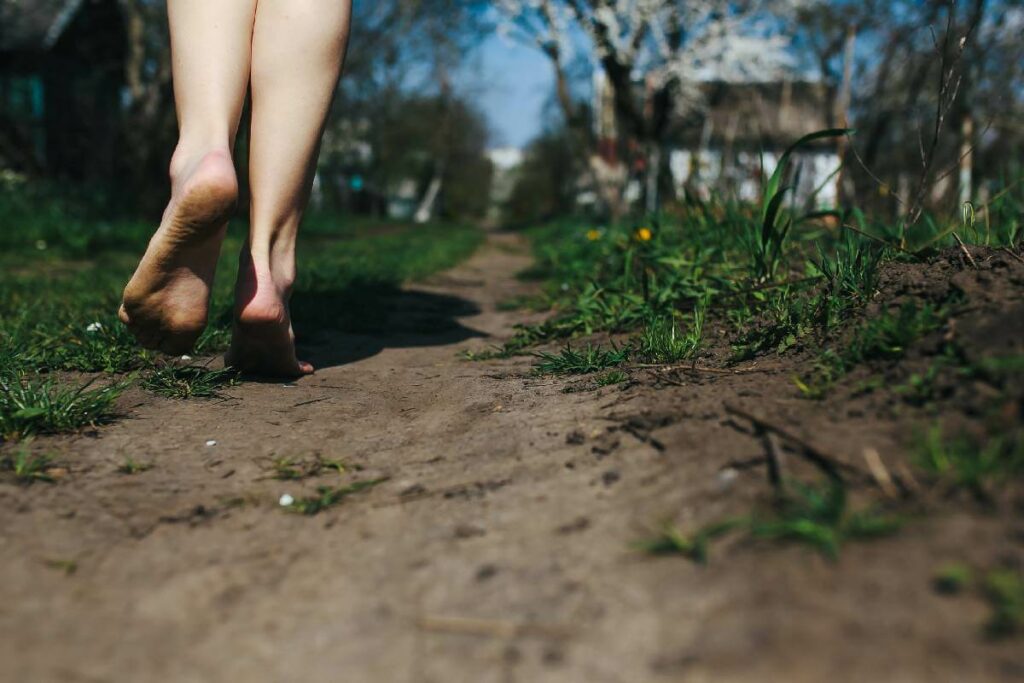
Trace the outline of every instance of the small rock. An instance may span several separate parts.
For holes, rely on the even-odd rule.
[[[215,440],[206,440],[205,445],[207,447],[211,447],[216,446],[218,442]]]
[[[283,507],[288,507],[294,504],[294,498],[290,494],[286,493],[280,496],[279,505]]]

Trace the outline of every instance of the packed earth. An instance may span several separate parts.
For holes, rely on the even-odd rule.
[[[1024,675],[1019,635],[1024,607],[1021,451],[1024,260],[1011,248],[944,249],[922,258],[880,264],[876,295],[832,335],[837,362],[804,342],[769,353],[740,352],[713,304],[708,306],[701,349],[676,362],[652,362],[627,335],[599,331],[570,340],[536,339],[528,350],[516,341],[554,318],[528,304],[540,292],[528,242],[519,234],[490,233],[471,257],[456,267],[374,295],[374,320],[342,331],[300,333],[300,346],[318,372],[293,382],[223,379],[215,356],[178,363],[205,373],[210,387],[173,375],[197,397],[153,390],[153,376],[122,389],[109,416],[69,433],[19,438],[8,422],[0,524],[0,676],[5,680],[136,680],[627,681],[1014,680]],[[855,352],[878,346],[866,321],[889,320],[887,353]]]

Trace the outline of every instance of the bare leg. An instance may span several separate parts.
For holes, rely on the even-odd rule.
[[[227,221],[236,203],[238,190],[231,152],[248,84],[256,0],[168,0],[168,11],[171,31],[175,95],[181,135],[170,166],[172,195],[162,220],[125,292],[120,316],[144,346],[180,355],[190,349],[207,323],[210,290]]]
[[[251,227],[249,240],[241,255],[236,295],[235,328],[228,363],[240,369],[270,375],[295,376],[312,372],[313,367],[296,359],[288,302],[295,277],[295,245],[298,228],[308,199],[324,124],[337,83],[347,41],[350,12],[349,0],[259,0],[252,46],[252,126],[250,139]]]

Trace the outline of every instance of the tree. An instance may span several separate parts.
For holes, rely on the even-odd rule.
[[[566,55],[581,49],[604,74],[612,94],[617,121],[623,132],[636,142],[647,168],[646,205],[650,211],[658,206],[657,188],[662,166],[662,148],[674,119],[700,105],[699,81],[711,78],[736,81],[775,78],[790,64],[787,39],[783,34],[783,21],[805,3],[800,0],[751,0],[743,3],[732,0],[496,0],[507,33],[532,42],[552,60],[561,91]]]

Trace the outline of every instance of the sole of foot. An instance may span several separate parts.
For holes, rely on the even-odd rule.
[[[268,269],[256,269],[249,258],[243,255],[236,292],[236,308],[231,347],[225,358],[225,364],[247,374],[275,378],[295,378],[314,373],[314,368],[311,364],[298,360],[295,349],[295,340],[287,303],[288,294],[275,286]]]
[[[125,289],[119,317],[144,347],[175,355],[187,353],[193,346],[207,324],[210,292],[227,223],[237,204],[238,184],[231,157],[227,152],[215,151],[202,156],[185,173],[180,185],[176,186],[160,226],[154,235],[136,271]]]

